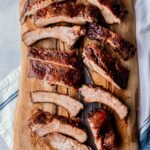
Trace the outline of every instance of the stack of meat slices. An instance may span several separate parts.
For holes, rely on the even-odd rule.
[[[69,2],[55,3],[60,1],[49,0],[51,3],[49,1],[46,6],[48,7],[43,7],[42,4],[33,4],[29,7],[30,6],[26,6],[26,12],[22,12],[22,16],[21,17],[22,23],[24,22],[26,17],[30,15],[33,15],[34,19],[34,25],[38,27],[43,27],[32,31],[27,32],[23,34],[23,40],[26,45],[29,46],[42,39],[49,38],[53,38],[58,39],[64,42],[70,47],[72,47],[81,36],[85,35],[85,31],[83,27],[79,26],[85,24],[88,22],[97,22],[97,14],[98,8],[95,7],[91,5],[86,5],[82,3],[78,4],[76,2],[72,2],[68,3]],[[67,26],[63,26],[45,27],[45,26],[57,23],[61,23],[62,22],[71,23],[76,25],[72,27]],[[53,6],[49,4],[54,3]],[[44,3],[43,5],[47,3],[45,2],[46,3],[42,2]],[[48,1],[48,0],[44,0],[44,1]]]
[[[79,59],[75,52],[76,51],[70,52],[68,52],[56,50],[45,49],[37,47],[30,47],[29,50],[29,56],[28,54],[29,60],[29,70],[28,77],[32,78],[36,78],[40,80],[46,80],[49,84],[53,85],[51,84],[59,85],[67,87],[76,88],[80,87],[83,81],[82,78],[81,64]]]
[[[36,20],[38,16],[42,17],[46,17],[45,21],[43,20],[45,22],[54,23],[59,22],[65,22],[65,21],[73,23],[77,23],[82,24],[88,21],[92,21],[90,16],[89,15],[88,7],[84,7],[86,6],[84,4],[80,4],[78,5],[74,2],[70,1],[71,5],[70,3],[68,7],[68,5],[63,3],[66,0],[28,0],[25,4],[23,9],[21,13],[20,20],[22,24],[24,23],[29,16],[33,15],[33,17],[36,13],[35,22],[39,25],[43,23],[41,19],[41,23],[37,20]],[[123,18],[126,16],[127,12],[127,11],[124,7],[119,1],[113,0],[88,0],[89,3],[98,7],[97,9],[99,8],[106,22],[106,23],[111,24],[117,23],[119,24],[121,23]],[[94,10],[92,14],[94,14],[95,16],[95,14]],[[70,15],[70,13],[73,13],[73,15]],[[87,13],[88,10],[88,15]],[[51,17],[51,22],[50,20]],[[48,20],[49,18],[49,22]]]
[[[82,95],[85,103],[95,103],[95,102],[103,104],[113,109],[121,119],[126,119],[128,112],[128,108],[122,101],[111,92],[100,86],[92,85],[83,85],[82,63],[84,63],[87,68],[101,75],[113,85],[119,89],[126,89],[128,86],[129,72],[130,72],[128,68],[124,67],[119,59],[113,57],[106,49],[102,49],[98,44],[88,43],[83,49],[81,60],[74,50],[71,50],[81,36],[86,36],[91,40],[96,40],[104,45],[108,45],[113,48],[113,52],[117,52],[124,61],[127,61],[135,55],[136,49],[133,44],[123,38],[118,34],[100,25],[99,19],[100,20],[104,19],[107,24],[120,24],[127,13],[126,9],[122,5],[122,4],[115,0],[87,0],[89,4],[77,3],[76,1],[56,0],[27,0],[21,14],[20,20],[22,24],[26,22],[31,15],[33,19],[32,21],[36,28],[35,30],[29,31],[23,34],[23,42],[29,47],[28,50],[29,68],[28,77],[46,81],[49,84],[60,85],[69,88],[79,89],[80,94]],[[60,150],[87,150],[91,148],[85,144],[88,138],[87,133],[79,122],[56,114],[54,115],[38,109],[31,115],[29,122],[29,126],[32,132],[33,133],[42,138],[51,149]],[[99,111],[92,113],[87,117],[93,134],[95,144],[98,150],[104,150],[106,149],[111,150],[115,148],[115,133],[112,126],[109,114],[103,110],[99,110]],[[38,103],[52,103],[62,107],[68,111],[70,118],[75,117],[83,110],[86,109],[81,102],[69,96],[58,93],[43,91],[35,91],[31,93],[31,99],[33,104]],[[62,51],[37,47],[33,46],[35,42],[48,38],[52,38],[60,40],[66,44],[70,48],[69,52]],[[100,11],[103,17],[104,18],[99,18]],[[56,23],[64,23],[67,25],[59,25]]]
[[[135,46],[128,41],[124,39],[118,34],[111,31],[110,30],[95,23],[91,23],[87,25],[87,36],[92,40],[96,40],[105,44],[106,46],[107,44],[111,46],[114,51],[115,51],[126,61],[131,58],[135,55],[136,50]]]
[[[115,86],[118,88],[126,89],[127,87],[129,72],[129,70],[122,65],[117,59],[112,58],[112,57],[108,52],[103,49],[101,49],[98,45],[94,44],[89,44],[88,46],[83,49],[83,61],[86,66],[92,70],[98,73],[103,76],[106,80],[110,82]]]
[[[47,112],[43,112],[42,110],[36,110],[30,119],[29,127],[31,128],[32,132],[41,137],[43,137],[44,141],[50,146],[50,148],[58,150],[91,150],[91,148],[83,144],[87,139],[87,135],[84,129],[81,128],[81,125],[79,125],[79,122],[72,120],[62,116],[56,115],[51,115],[51,114]]]

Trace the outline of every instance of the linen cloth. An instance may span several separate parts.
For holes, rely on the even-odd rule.
[[[135,4],[136,18],[136,33],[137,37],[138,57],[139,66],[140,80],[140,90],[139,111],[139,128],[140,142],[140,146],[142,150],[150,150],[150,0],[136,0]],[[5,150],[12,150],[13,138],[13,124],[15,107],[18,93],[19,85],[20,71],[20,67],[19,67],[9,75],[5,79],[0,82],[0,149]],[[17,43],[20,39],[19,36],[18,38],[15,42]],[[0,48],[1,48],[3,43],[0,42]],[[0,8],[0,14],[2,13]],[[7,15],[13,15],[8,13]],[[0,29],[0,31],[5,29]],[[12,16],[15,17],[19,17],[17,16]],[[0,3],[0,7],[1,9],[1,5]],[[2,39],[0,39],[1,42]],[[7,12],[2,12],[5,13]],[[1,26],[1,21],[0,24]],[[19,48],[18,51],[20,50]]]
[[[136,16],[136,34],[138,50],[138,60],[139,64],[140,82],[140,89],[139,112],[139,118],[140,136],[140,140],[141,148],[145,150],[150,150],[150,41],[150,0],[136,0],[135,6]]]

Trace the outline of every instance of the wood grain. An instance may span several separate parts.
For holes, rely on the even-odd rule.
[[[38,137],[33,137],[30,130],[28,126],[28,120],[31,115],[33,110],[37,108],[40,108],[53,114],[56,113],[69,117],[67,111],[62,108],[52,104],[32,104],[30,97],[30,92],[37,90],[56,91],[60,93],[68,94],[73,97],[77,97],[77,91],[68,89],[58,86],[50,86],[43,81],[39,81],[35,79],[31,79],[27,78],[28,68],[27,48],[22,41],[22,69],[20,86],[19,99],[17,103],[15,115],[14,128],[14,150],[50,150]],[[135,57],[126,62],[122,62],[130,69],[130,77],[128,86],[128,90],[119,90],[114,87],[109,83],[102,77],[96,73],[90,71],[90,72],[95,83],[99,85],[102,85],[116,94],[123,99],[125,103],[129,106],[130,110],[129,117],[125,120],[121,120],[114,114],[115,117],[116,127],[118,133],[118,138],[119,144],[117,149],[124,150],[134,150],[138,149],[138,126],[137,121],[138,115],[137,117],[138,103],[138,66],[137,55]],[[134,5],[134,1],[130,0],[122,0],[129,12],[127,16],[121,25],[114,25],[110,27],[113,31],[121,34],[125,39],[127,39],[136,45],[135,32],[136,27],[135,22]],[[46,48],[49,48],[63,50],[68,50],[67,46],[59,40],[51,39],[47,39],[39,42],[37,44]],[[35,29],[35,27],[32,23],[32,18],[27,20],[27,21],[21,28],[21,34],[29,30]],[[26,0],[20,0],[20,10],[21,10]],[[85,44],[89,41],[86,39]]]

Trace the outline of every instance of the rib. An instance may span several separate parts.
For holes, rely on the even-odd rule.
[[[44,80],[48,82],[48,83],[52,85],[52,84],[59,85],[72,88],[76,88],[80,87],[83,81],[82,80],[82,75],[81,70],[77,69],[74,69],[67,67],[52,63],[49,62],[49,63],[43,61],[35,60],[30,59],[29,62],[29,70],[28,77],[31,78],[35,78],[40,80]]]
[[[97,150],[105,150],[103,149],[111,150],[115,148],[115,135],[113,130],[112,127],[110,120],[110,118],[109,118],[107,113],[103,110],[99,111],[93,113],[88,116],[88,120],[91,130],[93,134],[94,139],[96,147],[97,147]]]
[[[123,6],[118,0],[89,0],[87,1],[94,5],[98,7],[100,9],[103,16],[106,22],[106,23],[111,24],[117,23],[120,24],[123,18],[126,16],[127,12],[127,11]]]
[[[128,110],[126,106],[116,97],[111,93],[107,91],[107,90],[100,86],[96,86],[94,87],[90,85],[88,86],[89,85],[84,85],[80,88],[79,92],[80,91],[82,96],[84,97],[84,101],[88,103],[97,102],[104,104],[112,108],[118,115],[121,119],[123,119],[127,116],[128,112]]]
[[[47,143],[48,147],[49,145],[51,149],[60,150],[91,150],[91,148],[83,144],[82,144],[75,140],[65,136],[61,134],[55,133],[51,133],[53,134],[49,134],[46,136],[44,138],[45,143]]]
[[[112,56],[104,50],[102,50],[96,45],[91,43],[86,47],[83,50],[83,54],[82,54],[84,59],[83,61],[86,66],[90,69],[96,72],[101,75],[107,80],[113,84],[115,86],[120,89],[120,88],[125,89],[127,88],[129,74],[129,70],[122,66],[120,62],[116,59],[112,58]]]
[[[41,110],[36,110],[36,111],[33,115],[30,120],[29,127],[31,128],[32,132],[37,134],[38,136],[42,137],[48,134],[57,132],[71,137],[75,139],[81,143],[85,142],[87,140],[87,136],[86,132],[82,129],[80,128],[78,123],[70,119],[66,118],[62,116],[58,116],[54,115],[53,116],[49,113],[48,112],[44,112]]]
[[[58,3],[47,7],[42,9],[38,10],[35,15],[35,19],[34,22],[37,27],[40,27],[45,26],[51,24],[62,22],[64,22],[76,24],[84,24],[88,22],[92,22],[97,21],[97,11],[99,11],[97,8],[91,5],[78,4],[74,2],[70,3],[72,4],[65,2],[61,3]]]
[[[81,67],[80,59],[79,58],[76,54],[75,51],[68,52],[56,50],[40,48],[41,47],[30,47],[29,50],[28,57],[33,59],[46,61],[47,62],[51,62],[56,64],[60,64],[68,67],[76,69],[80,69]]]
[[[87,35],[90,39],[99,41],[109,45],[113,48],[114,51],[118,52],[119,55],[125,60],[127,60],[135,55],[136,49],[136,47],[128,41],[124,39],[118,34],[113,32],[108,29],[97,24],[93,23],[94,24],[89,24],[87,27]]]
[[[26,45],[29,46],[38,41],[44,39],[49,38],[53,38],[58,39],[64,42],[69,46],[73,46],[75,43],[79,38],[79,37],[84,35],[85,34],[85,30],[80,26],[66,27],[68,26],[54,26],[56,27],[40,28],[39,28],[35,30],[27,32],[23,35],[23,40]]]
[[[77,115],[82,108],[83,110],[83,104],[67,95],[60,94],[51,92],[39,91],[34,91],[36,92],[32,92],[31,95],[32,102],[37,103],[53,103],[57,105],[61,106],[67,110],[68,110],[68,111],[72,117]]]
[[[44,8],[54,3],[57,3],[62,1],[64,0],[26,0],[26,3],[25,3],[21,13],[20,20],[22,24],[26,21],[26,17],[31,15],[35,14],[37,10]]]

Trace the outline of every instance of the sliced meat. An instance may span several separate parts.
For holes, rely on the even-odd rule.
[[[60,94],[51,92],[39,91],[34,91],[36,92],[32,92],[31,95],[32,102],[37,103],[53,103],[60,106],[64,107],[69,112],[71,116],[76,116],[79,112],[82,108],[83,110],[83,104],[67,95]]]
[[[37,10],[44,8],[54,3],[57,3],[62,1],[64,0],[26,0],[26,2],[21,13],[20,20],[22,24],[25,22],[27,16],[29,16],[35,14]]]
[[[106,22],[106,23],[111,24],[117,23],[120,24],[122,20],[125,16],[127,13],[127,11],[123,6],[118,0],[88,0],[88,2],[90,2],[92,4],[96,6],[100,9],[103,16]]]
[[[79,58],[76,54],[75,51],[69,52],[62,51],[56,50],[46,49],[38,47],[31,47],[30,46],[29,51],[28,57],[33,59],[46,61],[47,62],[51,62],[56,64],[60,64],[71,68],[80,69],[81,67],[80,59]]]
[[[86,141],[87,139],[87,135],[85,131],[84,130],[80,128],[78,123],[70,119],[66,118],[62,116],[58,116],[54,115],[53,116],[49,113],[48,112],[44,112],[41,110],[37,110],[33,115],[30,121],[29,125],[33,133],[35,133],[39,136],[44,136],[50,133],[54,133],[55,132],[63,134],[71,137],[82,143]]]
[[[124,39],[118,34],[113,32],[108,29],[97,24],[93,23],[94,24],[89,24],[87,27],[87,35],[90,39],[95,40],[97,40],[104,43],[104,44],[108,44],[112,47],[114,51],[118,52],[121,57],[125,60],[127,60],[135,55],[136,49],[136,47],[128,41],[127,41]]]
[[[121,119],[123,119],[127,116],[128,112],[128,110],[126,106],[116,97],[111,93],[107,91],[107,90],[100,86],[96,86],[94,87],[90,85],[88,86],[89,85],[84,85],[78,90],[80,91],[82,96],[84,97],[84,101],[88,103],[97,102],[104,104],[112,108],[118,115]]]
[[[96,12],[100,11],[95,7],[91,5],[77,4],[75,2],[71,3],[63,2],[64,3],[60,3],[54,4],[48,7],[38,10],[36,13],[34,22],[36,26],[40,27],[45,26],[51,24],[62,22],[72,23],[75,24],[84,24],[87,22],[92,22],[97,21],[96,17],[98,13]]]
[[[83,81],[82,76],[81,70],[77,69],[74,69],[60,65],[52,63],[49,63],[37,60],[31,60],[30,58],[29,63],[29,70],[28,77],[31,78],[35,78],[40,80],[44,80],[48,82],[48,83],[52,85],[52,84],[64,86],[66,87],[77,88],[81,86]]]
[[[70,138],[58,133],[50,133],[52,134],[48,134],[48,135],[44,137],[45,144],[46,142],[48,146],[50,146],[51,149],[60,150],[91,150],[91,148],[83,144],[82,144],[75,140],[71,138]]]
[[[103,111],[98,111],[93,113],[89,115],[88,119],[91,130],[93,134],[94,139],[96,147],[97,147],[97,150],[111,150],[115,148],[115,135],[113,130],[112,127],[110,120],[110,118],[109,118],[107,113],[106,112],[102,110]]]
[[[120,62],[116,59],[112,58],[112,56],[104,50],[101,50],[96,44],[92,44],[92,43],[83,49],[83,54],[82,54],[84,59],[83,61],[86,66],[92,70],[98,73],[104,77],[104,78],[110,82],[115,86],[120,89],[120,88],[125,89],[127,88],[129,74],[129,70],[122,66]]]
[[[80,26],[66,27],[68,26],[54,26],[56,27],[40,28],[39,28],[35,30],[27,32],[23,35],[23,40],[26,45],[29,46],[38,41],[44,39],[49,38],[53,38],[58,39],[64,42],[69,46],[73,46],[79,38],[79,37],[84,35],[85,34],[85,30]]]

